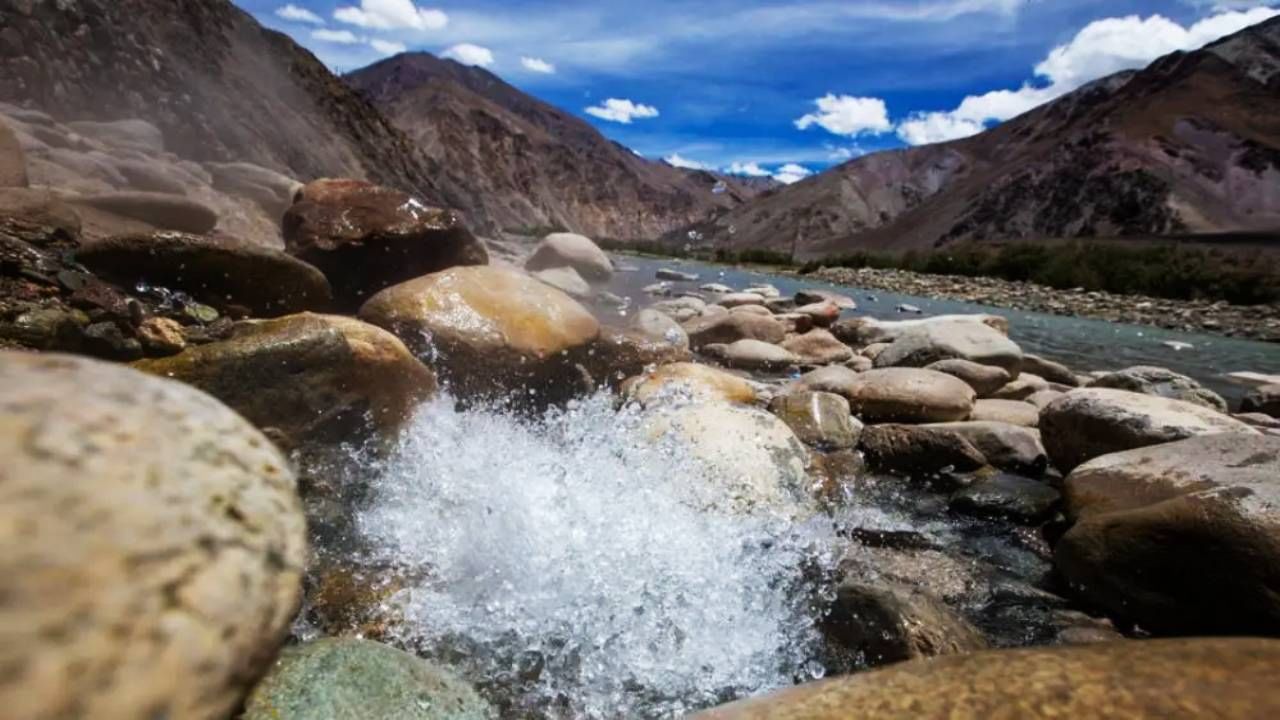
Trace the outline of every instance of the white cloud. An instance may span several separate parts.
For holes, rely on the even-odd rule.
[[[361,0],[359,7],[352,6],[340,7],[334,11],[334,18],[342,22],[370,29],[387,30],[440,30],[448,24],[448,16],[441,10],[416,6],[411,0]]]
[[[494,63],[494,54],[487,48],[468,43],[461,43],[448,48],[441,57],[449,58],[466,65],[486,67]]]
[[[1135,15],[1097,20],[1086,26],[1068,43],[1054,48],[1034,69],[1035,75],[1048,82],[1040,85],[1026,84],[1016,90],[999,90],[968,97],[953,111],[916,113],[899,124],[898,135],[905,142],[914,145],[957,139],[981,132],[989,122],[1008,120],[1102,77],[1124,70],[1142,68],[1159,57],[1177,51],[1193,50],[1280,14],[1280,10],[1264,7],[1255,7],[1249,10],[1222,12],[1185,27],[1158,14],[1143,18]]]
[[[532,72],[544,74],[553,74],[557,71],[555,65],[540,58],[528,57],[521,57],[521,65],[526,69]]]
[[[348,45],[362,43],[361,39],[353,33],[347,30],[334,30],[321,28],[311,31],[311,38],[324,42],[328,42]]]
[[[659,113],[658,109],[652,106],[634,103],[628,99],[609,98],[599,106],[586,107],[585,113],[604,120],[625,124],[629,124],[635,119],[642,119],[658,117]]]
[[[726,171],[730,174],[754,177],[766,177],[772,174],[755,162],[733,162]]]
[[[285,20],[299,22],[323,25],[324,21],[321,17],[311,11],[293,4],[288,4],[279,8],[275,11],[275,15]]]
[[[388,41],[380,39],[373,39],[369,41],[371,47],[380,53],[386,55],[394,55],[406,52],[407,48],[404,44],[392,41]]]
[[[774,179],[784,184],[792,184],[801,180],[813,174],[812,171],[798,164],[792,163],[788,163],[777,169],[773,174]]]
[[[818,112],[805,115],[795,121],[795,126],[802,131],[816,124],[832,134],[854,137],[865,134],[878,135],[892,130],[893,126],[889,119],[886,105],[882,99],[828,94],[815,100]]]
[[[706,164],[680,156],[677,152],[664,158],[664,162],[674,167],[686,169],[699,170],[705,170],[710,168]]]

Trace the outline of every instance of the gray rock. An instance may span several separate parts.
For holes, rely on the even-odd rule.
[[[901,335],[875,359],[876,367],[923,367],[940,360],[961,359],[1002,368],[1016,378],[1024,358],[1021,349],[1004,334],[980,322],[933,322]]]
[[[911,368],[887,368],[858,373],[841,366],[832,366],[802,377],[797,383],[807,388],[835,392],[849,400],[854,415],[869,423],[886,422],[946,422],[969,418],[975,400],[973,389],[957,378],[930,370]]]
[[[583,279],[573,267],[566,266],[550,268],[531,273],[537,279],[573,297],[580,299],[590,297],[591,293],[591,288],[587,281]]]
[[[699,278],[698,274],[687,273],[666,268],[660,268],[655,273],[655,278],[659,280],[683,282],[696,282]]]
[[[72,202],[76,205],[85,206],[146,223],[157,228],[201,235],[212,231],[219,221],[215,211],[197,200],[175,194],[133,191],[122,191],[77,197]]]
[[[1226,401],[1218,394],[1202,386],[1196,381],[1188,377],[1164,368],[1145,366],[1137,366],[1105,374],[1094,380],[1090,387],[1101,388],[1111,388],[1189,402],[1224,413],[1229,409]]]

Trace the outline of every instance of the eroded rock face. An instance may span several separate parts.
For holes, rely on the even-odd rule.
[[[553,402],[581,391],[574,354],[585,351],[600,334],[600,326],[590,312],[565,294],[515,270],[491,266],[456,267],[391,287],[371,298],[360,310],[361,319],[393,332],[437,370],[459,397],[502,398],[515,389],[531,395],[530,400]]]
[[[704,365],[686,362],[681,362],[661,366],[646,374],[629,379],[622,387],[625,397],[643,405],[648,405],[670,398],[709,401],[720,401],[748,405],[756,402],[757,394],[751,383],[736,375]]]
[[[7,670],[0,682],[0,697],[7,716],[18,718],[228,717],[275,654],[298,607],[306,548],[305,524],[292,473],[285,459],[258,430],[209,396],[187,386],[114,365],[69,356],[0,352],[0,511],[1,627],[0,662]]]
[[[172,378],[194,385],[223,401],[259,427],[277,430],[291,446],[326,439],[346,440],[373,430],[392,436],[408,420],[414,408],[435,392],[435,377],[393,334],[351,318],[305,313],[272,320],[240,323],[228,340],[189,348],[175,356],[136,363],[136,367],[154,375]]]
[[[590,239],[581,235],[570,233],[554,233],[544,238],[524,266],[532,271],[564,267],[571,267],[584,279],[590,282],[607,282],[613,274],[613,266],[607,254]]]
[[[1280,602],[1274,589],[1280,586],[1280,437],[1220,433],[1102,456],[1075,469],[1065,481],[1064,492],[1068,517],[1077,521],[1055,548],[1055,561],[1061,573],[1083,597],[1152,631],[1176,633],[1275,634],[1280,631]]]
[[[1224,413],[1228,411],[1228,405],[1221,396],[1188,377],[1163,368],[1147,366],[1138,366],[1102,375],[1094,380],[1090,387],[1118,389],[1193,403]]]
[[[819,389],[837,393],[849,400],[854,415],[869,423],[886,422],[918,423],[963,420],[970,416],[975,398],[974,391],[964,382],[952,376],[930,370],[911,368],[893,368],[875,369],[861,373],[839,366],[822,369],[801,378],[797,383],[810,389]]]
[[[146,235],[117,236],[82,247],[76,254],[76,259],[100,275],[130,287],[140,283],[186,292],[198,301],[219,309],[238,308],[256,317],[273,317],[310,310],[325,310],[332,299],[328,282],[319,270],[285,253],[229,239],[174,232],[158,232]]]
[[[841,396],[824,392],[802,391],[777,396],[770,402],[769,410],[783,420],[805,444],[835,451],[856,447],[863,428],[862,424],[851,417],[849,403]]]
[[[854,674],[785,690],[766,697],[742,701],[694,715],[695,720],[847,720],[852,712],[865,720],[1014,717],[1019,718],[1129,718],[1152,720],[1211,715],[1232,720],[1245,720],[1280,715],[1280,697],[1270,688],[1275,665],[1280,662],[1280,641],[1246,638],[1126,641],[1063,648],[989,651],[900,664],[883,670]]]
[[[343,179],[323,179],[307,184],[284,216],[283,228],[287,252],[319,268],[330,280],[337,300],[344,308],[355,308],[380,290],[405,281],[458,266],[487,265],[488,253],[453,211],[430,207],[402,192],[364,181]]]
[[[1246,424],[1200,405],[1162,397],[1106,388],[1087,388],[1073,391],[1052,402],[1042,411],[1040,427],[1046,448],[1053,463],[1061,471],[1068,472],[1091,459],[1112,453],[1171,442],[1201,435],[1237,432],[1252,434],[1257,433]]]
[[[368,718],[384,718],[388,720],[495,720],[497,713],[473,688],[444,668],[398,649],[372,641],[350,638],[328,638],[288,648],[249,699],[242,720],[277,720],[283,718],[302,720],[364,720]]]

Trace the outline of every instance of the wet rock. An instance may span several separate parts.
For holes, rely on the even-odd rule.
[[[135,367],[155,375],[181,380],[214,395],[260,428],[271,428],[290,446],[330,439],[346,440],[374,430],[392,437],[409,418],[413,410],[436,390],[433,372],[416,360],[396,337],[381,329],[349,318],[306,313],[271,320],[240,323],[228,340],[192,347],[173,357],[138,362]]]
[[[678,322],[683,322],[701,316],[707,308],[706,302],[698,298],[690,297],[681,297],[654,303],[651,308],[670,317]]]
[[[17,138],[10,127],[4,120],[0,118],[0,187],[27,187],[28,183],[27,165],[24,152]]]
[[[1228,406],[1225,400],[1218,394],[1202,386],[1193,379],[1164,368],[1145,366],[1138,366],[1102,375],[1094,380],[1090,387],[1101,388],[1111,388],[1189,402],[1223,413],[1227,412]]]
[[[1033,428],[1038,427],[1039,421],[1039,410],[1036,406],[1024,401],[989,399],[981,399],[976,401],[970,419],[976,421],[993,421]]]
[[[695,318],[684,325],[692,346],[696,350],[711,344],[727,344],[742,340],[755,340],[776,345],[784,341],[786,333],[782,324],[773,318],[737,313],[731,313],[727,315]]]
[[[967,473],[983,468],[989,463],[979,449],[959,434],[922,426],[885,424],[865,427],[861,435],[860,447],[864,454],[869,468],[875,471],[899,475],[916,476],[934,475],[942,473]]]
[[[1079,385],[1078,377],[1072,370],[1060,363],[1043,358],[1033,354],[1024,354],[1021,370],[1043,378],[1047,381],[1073,388]]]
[[[745,700],[695,715],[692,720],[845,720],[853,707],[861,720],[1019,717],[1024,718],[1124,718],[1154,720],[1210,715],[1230,720],[1247,720],[1280,715],[1280,698],[1270,687],[1274,665],[1280,662],[1280,642],[1263,638],[1126,641],[1071,647],[987,651],[905,663],[881,670],[854,674],[784,690],[767,696]]]
[[[49,191],[37,189],[0,187],[0,224],[22,228],[47,228],[65,233],[71,237],[79,236],[81,229],[81,219],[73,208]]]
[[[793,312],[809,316],[815,326],[825,328],[829,327],[839,318],[841,311],[840,307],[834,303],[827,301],[796,307]]]
[[[1257,432],[1246,424],[1200,405],[1162,397],[1106,388],[1089,388],[1071,391],[1042,410],[1040,429],[1051,460],[1060,471],[1068,472],[1087,461],[1107,454],[1172,442],[1200,435],[1240,432],[1252,434]]]
[[[1051,389],[1048,381],[1030,372],[1022,372],[1017,378],[990,395],[990,399],[1018,401],[1023,401],[1035,394],[1042,391]]]
[[[982,364],[964,359],[948,359],[929,364],[925,368],[953,376],[962,380],[972,387],[979,398],[984,398],[994,393],[1011,381],[1011,376],[1007,370],[995,366]]]
[[[774,371],[783,370],[799,363],[801,358],[779,346],[755,340],[746,339],[727,344],[714,344],[703,347],[702,351],[709,357],[714,358],[728,367],[745,370],[764,371]]]
[[[998,474],[977,480],[971,485],[961,489],[951,496],[950,506],[953,511],[978,517],[1003,519],[1026,525],[1038,525],[1050,519],[1060,499],[1059,492],[1044,483],[1016,475]]]
[[[797,306],[811,305],[817,303],[830,302],[842,310],[855,310],[858,306],[853,299],[845,295],[825,290],[808,289],[797,292],[795,296],[795,302]]]
[[[354,308],[380,290],[405,281],[458,266],[486,265],[489,259],[483,244],[470,233],[453,211],[430,207],[400,191],[357,180],[324,179],[307,184],[283,218],[283,233],[288,253],[322,270],[333,287],[335,298],[343,308]]]
[[[242,720],[275,720],[282,718],[301,720],[363,720],[367,718],[385,718],[389,720],[494,720],[498,714],[468,684],[445,669],[419,657],[380,643],[355,638],[334,638],[318,640],[286,649],[270,672],[254,690],[247,704]]]
[[[8,718],[230,717],[253,680],[267,668],[298,608],[306,549],[305,525],[288,462],[261,433],[215,400],[194,389],[111,364],[60,355],[0,352],[0,456],[4,457],[4,502],[0,503],[0,596],[0,623],[5,627],[0,662],[7,670],[0,692]]]
[[[826,636],[846,650],[860,655],[866,664],[873,667],[909,660],[966,653],[986,649],[989,645],[982,633],[938,598],[911,586],[877,578],[845,577],[836,589],[836,598],[831,611],[823,623]]]
[[[76,259],[98,274],[127,286],[142,284],[183,291],[202,303],[221,310],[239,307],[258,317],[275,317],[304,311],[325,309],[332,300],[328,282],[319,270],[282,252],[230,239],[175,232],[156,232],[151,234],[118,236],[90,244],[77,251]]]
[[[1254,435],[1218,434],[1102,456],[1076,468],[1063,484],[1067,516],[1077,522],[1055,547],[1055,561],[1060,572],[1083,598],[1147,629],[1164,633],[1253,634],[1274,635],[1280,631],[1280,543],[1280,438]]]
[[[537,403],[554,402],[581,392],[573,355],[587,351],[600,332],[599,325],[591,313],[567,295],[520,272],[498,267],[459,267],[393,286],[372,297],[360,310],[361,319],[394,332],[419,356],[427,358],[460,398],[501,398],[518,389],[527,400]]]
[[[859,373],[840,366],[832,366],[804,376],[797,382],[806,388],[838,393],[849,400],[854,415],[869,423],[894,422],[913,423],[954,421],[969,418],[974,402],[974,392],[966,383],[949,375],[929,370],[910,368],[885,368]]]
[[[852,349],[842,343],[826,330],[814,329],[804,334],[789,337],[782,343],[782,347],[799,357],[802,363],[812,365],[824,365],[846,363],[854,357]]]
[[[852,418],[847,400],[838,395],[824,392],[804,391],[777,396],[769,403],[769,410],[780,418],[788,425],[801,441],[811,446],[831,450],[849,449],[857,446],[863,427],[860,422]]]
[[[215,211],[202,203],[189,197],[167,193],[136,191],[120,191],[81,196],[73,199],[72,204],[100,210],[115,215],[143,222],[156,228],[200,235],[212,231],[218,223],[218,216]]]
[[[668,399],[703,401],[717,401],[749,405],[756,401],[758,395],[752,384],[740,377],[712,367],[694,363],[682,362],[662,366],[641,376],[630,378],[621,388],[627,398],[643,405],[649,405]]]
[[[126,362],[140,359],[143,355],[143,348],[138,339],[126,336],[117,324],[111,321],[92,323],[83,329],[83,353],[100,358]]]
[[[1260,413],[1275,418],[1280,418],[1280,385],[1273,384],[1260,387],[1251,392],[1242,400],[1240,408],[1241,413]]]
[[[613,267],[608,255],[586,236],[570,233],[552,233],[541,241],[525,265],[526,269],[534,271],[565,267],[573,268],[583,279],[592,282],[606,282],[612,277]]]
[[[187,342],[181,325],[170,318],[158,317],[151,317],[143,321],[138,327],[137,338],[148,355],[155,356],[167,356],[179,353],[186,348]]]
[[[810,461],[808,451],[787,425],[771,413],[751,407],[721,403],[660,406],[645,421],[644,434],[654,441],[674,442],[687,448],[712,476],[723,480],[723,498],[711,499],[714,508],[739,512],[763,512],[795,517],[809,516],[816,511],[816,500],[812,495],[806,470]]]
[[[765,299],[762,295],[746,292],[727,294],[716,300],[716,304],[728,308],[733,308],[743,306],[763,306]]]
[[[923,367],[940,360],[961,359],[1002,368],[1016,378],[1022,364],[1023,356],[1021,349],[1005,335],[980,322],[934,322],[901,335],[875,359],[876,367]]]
[[[631,327],[622,329],[602,327],[600,335],[591,346],[583,363],[593,378],[610,387],[617,387],[628,378],[636,376],[658,366],[687,361],[691,358],[687,340],[682,331],[678,333],[668,330],[664,331],[651,317],[647,323],[645,313],[649,313],[679,329],[671,319],[655,311],[647,310],[641,312]]]
[[[590,285],[571,267],[557,267],[531,273],[534,277],[552,287],[564,292],[572,297],[580,299],[590,297],[592,293]]]
[[[1037,430],[1000,422],[981,421],[934,424],[925,426],[932,429],[954,433],[963,437],[975,446],[992,466],[1007,471],[1033,476],[1042,475],[1048,468],[1048,457]]]

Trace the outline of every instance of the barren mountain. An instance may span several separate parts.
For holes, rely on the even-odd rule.
[[[957,241],[1280,231],[1280,21],[1262,23],[1198,51],[1168,55],[1143,70],[1112,75],[969,139],[866,155],[696,226],[709,246],[736,248],[769,248],[804,258],[860,249],[883,250],[940,247]],[[669,235],[671,242],[686,240],[683,232]]]
[[[723,177],[706,172],[685,170],[643,158],[611,141],[583,120],[526,94],[487,71],[419,52],[395,57],[347,75],[345,79],[377,105],[433,159],[448,170],[449,191],[463,199],[464,207],[484,207],[502,229],[564,227],[598,237],[622,239],[650,239],[736,206],[777,183]]]

